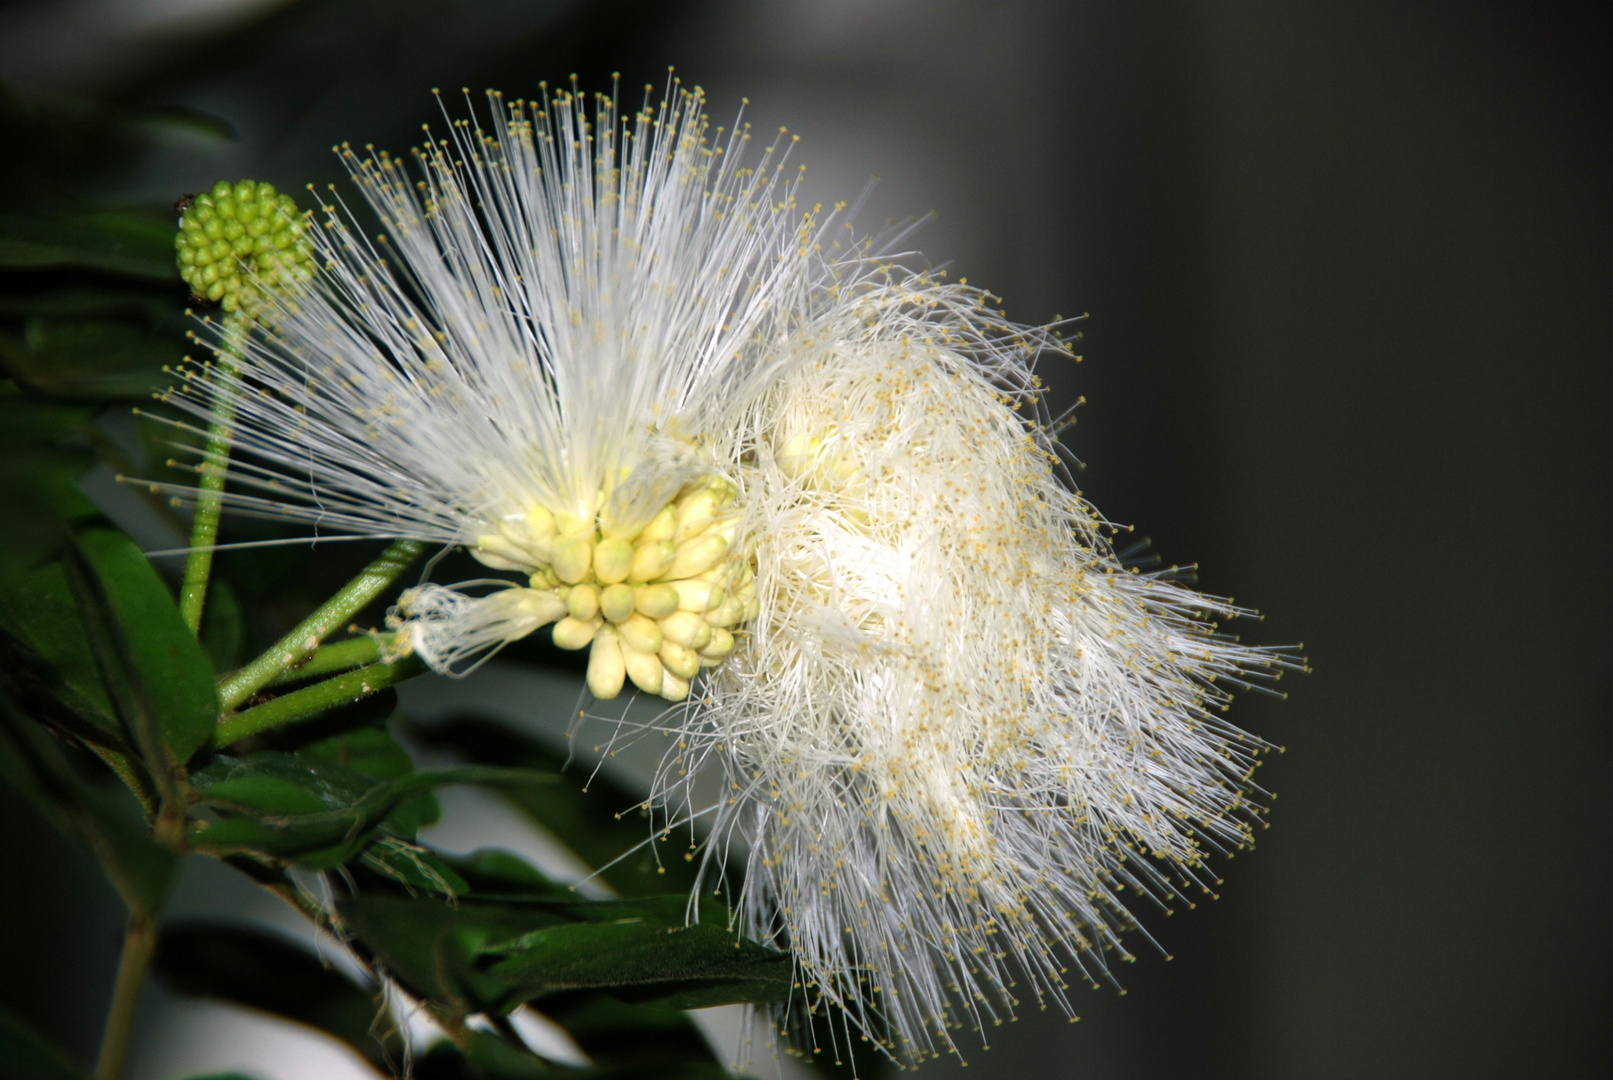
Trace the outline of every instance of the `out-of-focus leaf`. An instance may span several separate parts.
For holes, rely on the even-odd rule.
[[[414,771],[414,764],[407,751],[385,730],[384,723],[395,709],[397,693],[390,689],[333,710],[311,721],[281,728],[266,739],[275,748],[293,750],[299,758],[317,765],[328,765],[373,779],[394,779]],[[440,819],[440,806],[434,794],[425,792],[402,801],[387,818],[385,828],[401,837],[411,840],[419,829]]]
[[[414,1074],[417,1080],[537,1080],[555,1075],[556,1071],[525,1050],[490,1032],[472,1031],[467,1034],[465,1046],[461,1049],[446,1041],[433,1045],[419,1063]],[[590,1073],[566,1070],[567,1077],[586,1078]]]
[[[212,145],[239,141],[239,134],[233,124],[221,117],[182,105],[170,105],[142,108],[122,116],[123,125],[135,133],[160,138],[178,136],[186,140]]]
[[[472,766],[416,772],[391,780],[370,783],[361,793],[332,780],[333,774],[346,770],[320,769],[284,754],[264,752],[245,759],[221,758],[192,778],[199,788],[197,801],[232,814],[214,822],[195,822],[191,828],[192,847],[211,854],[254,853],[292,860],[312,868],[332,868],[357,855],[375,838],[372,834],[404,799],[445,785],[462,783],[512,787],[551,782],[552,777],[527,770]],[[319,812],[298,812],[287,808],[310,794],[330,808]],[[315,776],[310,784],[298,782],[297,776]]]
[[[550,880],[523,859],[509,852],[485,847],[465,855],[444,856],[445,860],[470,886],[473,892],[491,897],[500,895],[541,896],[571,900],[576,896],[573,889]]]
[[[131,323],[98,321],[60,321],[31,318],[21,339],[0,332],[0,368],[28,390],[45,395],[92,400],[142,400],[174,383],[174,379],[162,369],[181,360],[184,352],[183,340],[169,334],[157,334]]]
[[[268,749],[245,757],[219,755],[191,777],[202,802],[230,812],[259,816],[285,816],[347,810],[373,790],[377,780],[394,780],[413,773],[413,764],[407,753],[381,728],[361,728],[341,732],[300,748],[294,755]],[[434,821],[439,808],[433,795],[428,790],[400,800],[381,823],[389,833],[411,840],[422,825]]]
[[[393,836],[382,836],[365,850],[361,858],[363,865],[414,890],[453,897],[463,896],[471,891],[470,885],[440,856],[431,850]]]
[[[180,335],[192,325],[182,306],[176,305],[173,292],[162,288],[141,285],[127,288],[90,288],[72,287],[30,292],[8,292],[0,295],[0,318],[33,317],[74,320],[112,319],[133,320],[153,329],[167,330]]]
[[[782,1002],[788,1000],[793,982],[793,962],[789,956],[753,942],[735,939],[731,932],[706,923],[674,928],[648,921],[626,920],[604,923],[580,923],[542,928],[493,950],[506,957],[492,965],[487,974],[508,984],[523,1001],[559,992],[600,988],[626,1001],[661,1001],[683,1009],[738,1003]]]
[[[48,694],[63,706],[65,715],[47,715],[40,717],[61,723],[81,737],[118,748],[124,745],[121,728],[106,689],[62,563],[52,562],[18,573],[0,573],[0,686],[14,686],[14,697],[22,708]]]
[[[213,671],[204,651],[182,619],[168,589],[144,555],[124,533],[110,528],[89,528],[77,536],[75,548],[92,571],[99,596],[78,596],[93,643],[102,632],[107,639],[97,653],[113,699],[125,710],[124,722],[136,732],[147,722],[174,764],[182,764],[211,737],[218,712]],[[109,617],[104,627],[86,610],[86,601],[101,600]]]
[[[628,1004],[601,992],[591,991],[546,997],[541,1006],[543,1014],[566,1031],[576,1043],[599,1067],[614,1076],[621,1070],[646,1070],[646,1075],[659,1076],[679,1067],[685,1070],[703,1068],[705,1072],[683,1072],[676,1075],[707,1075],[718,1077],[727,1075],[704,1037],[685,1010],[661,1003]],[[667,1072],[647,1072],[658,1068]]]
[[[507,797],[594,867],[607,867],[598,875],[624,896],[643,896],[691,889],[695,880],[695,868],[685,857],[687,849],[660,837],[651,842],[651,823],[642,808],[643,799],[600,774],[590,777],[576,766],[566,766],[566,755],[498,723],[474,718],[461,718],[413,729],[414,736],[429,747],[451,749],[473,762],[513,764],[561,773],[565,780],[546,788],[507,792]]]
[[[348,1045],[383,1072],[401,1062],[401,1041],[381,1008],[374,988],[361,985],[327,965],[306,949],[275,934],[243,927],[188,922],[163,928],[154,962],[161,975],[182,993],[217,998],[284,1017],[328,1033]]]
[[[90,850],[127,906],[133,911],[156,911],[171,881],[176,858],[171,851],[151,840],[136,808],[112,792],[93,787],[78,776],[50,735],[42,728],[15,715],[4,697],[0,697],[0,775],[62,833]]]
[[[231,812],[282,817],[344,809],[356,803],[375,785],[372,779],[351,771],[278,751],[264,751],[244,757],[216,756],[190,777],[199,802]]]
[[[512,939],[557,918],[552,912],[461,900],[456,906],[423,898],[411,898],[375,891],[361,893],[340,905],[345,922],[365,945],[383,959],[389,972],[410,989],[464,1015],[489,1010],[502,1014],[519,1003],[502,980],[491,979],[478,970],[476,961],[486,953],[489,944]]]
[[[37,400],[12,385],[0,383],[0,446],[11,452],[29,448],[53,448],[59,446],[62,439],[85,425],[94,414],[89,406]]]
[[[381,727],[363,727],[338,733],[303,746],[296,753],[300,758],[341,768],[357,774],[378,779],[394,779],[414,771],[414,765],[406,750]]]
[[[683,1057],[680,1045],[667,1046],[656,1042],[638,1043],[639,1054],[632,1061],[591,1068],[558,1068],[546,1065],[490,1032],[476,1031],[470,1033],[463,1051],[446,1040],[433,1045],[418,1063],[414,1075],[417,1080],[533,1080],[538,1077],[561,1075],[574,1080],[728,1080],[731,1075],[714,1060]],[[630,1040],[640,1033],[630,1029],[622,1034],[622,1041]]]
[[[207,600],[199,638],[215,670],[221,672],[232,670],[240,664],[244,634],[242,613],[234,591],[227,581],[215,576],[209,584]]]
[[[0,1009],[0,1080],[89,1080],[87,1074],[82,1073],[37,1034],[32,1031],[19,1019]]]
[[[75,480],[91,460],[81,434],[93,414],[88,407],[33,400],[8,381],[0,382],[0,480],[0,505],[6,506],[6,525],[0,540],[0,576],[30,569],[64,543],[69,535],[67,520],[95,510],[76,489]]]
[[[131,212],[97,212],[71,215],[31,216],[0,214],[0,268],[79,267],[158,281],[179,281],[174,252],[175,225],[171,219]]]
[[[150,482],[194,487],[198,478],[194,467],[201,459],[206,437],[199,431],[174,426],[170,421],[184,419],[178,410],[165,403],[152,402],[138,407],[134,414],[134,430],[139,452],[129,471]],[[231,573],[230,579],[238,597],[247,602],[248,609],[260,585],[257,581]],[[222,567],[230,552],[215,553],[215,567]],[[289,556],[268,548],[278,558],[295,558],[295,552]]]
[[[414,990],[465,1014],[486,1010],[500,1016],[522,1002],[581,989],[601,989],[629,1001],[664,1001],[682,1008],[740,1001],[772,1001],[787,998],[793,981],[790,957],[752,942],[740,941],[718,924],[683,925],[686,897],[666,897],[627,901],[567,900],[548,895],[479,899],[476,894],[453,905],[369,891],[344,901],[342,913],[359,938],[385,960],[389,970]]]

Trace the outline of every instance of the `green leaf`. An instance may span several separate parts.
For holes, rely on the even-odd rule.
[[[106,523],[104,517],[77,487],[78,455],[60,446],[89,422],[90,410],[77,407],[32,403],[8,384],[0,384],[0,498],[8,513],[4,544],[0,544],[0,632],[10,633],[47,664],[60,664],[74,677],[88,673],[89,680],[75,678],[75,692],[90,698],[73,704],[115,727],[106,695],[92,689],[101,681],[92,659],[87,669],[80,661],[88,652],[83,625],[61,565],[47,565],[52,555],[70,540],[73,529]]]
[[[191,778],[203,802],[237,813],[283,816],[345,810],[360,801],[375,785],[375,781],[398,779],[415,771],[407,753],[383,730],[372,728],[343,732],[315,742],[292,754],[266,750],[241,759],[221,754]],[[433,795],[425,792],[402,799],[384,818],[383,827],[400,838],[411,839],[422,825],[435,820],[439,809]],[[362,703],[351,711],[363,714]]]
[[[393,836],[382,836],[365,850],[361,858],[364,866],[411,889],[451,897],[463,896],[471,892],[471,887],[444,858],[429,849]]]
[[[142,285],[137,287],[109,288],[70,287],[26,292],[8,292],[0,295],[0,318],[22,319],[26,317],[36,317],[75,320],[109,319],[134,321],[153,329],[164,329],[181,336],[192,325],[170,290]]]
[[[370,783],[361,791],[337,775],[346,771],[316,766],[284,754],[266,751],[246,759],[220,758],[191,779],[198,786],[197,801],[232,814],[219,820],[194,822],[189,830],[192,847],[214,855],[251,853],[292,860],[311,868],[332,868],[358,855],[375,838],[374,833],[404,800],[444,785],[462,783],[512,787],[551,782],[552,777],[527,770],[472,766],[416,772],[391,780]],[[308,793],[330,808],[319,812],[299,812]],[[266,777],[292,784],[268,782]]]
[[[555,1075],[555,1070],[544,1064],[541,1059],[490,1032],[471,1031],[466,1034],[463,1049],[445,1041],[433,1045],[420,1062],[415,1074],[416,1080],[538,1080]],[[590,1074],[567,1070],[567,1076],[582,1078]]]
[[[84,405],[44,401],[32,397],[12,385],[0,383],[0,447],[11,453],[26,449],[56,448],[67,437],[82,429],[94,415],[94,410]]]
[[[127,114],[121,119],[124,126],[138,133],[156,136],[178,136],[188,142],[196,142],[212,148],[224,143],[238,142],[240,137],[234,125],[219,116],[183,105],[148,106]]]
[[[426,746],[450,749],[472,761],[520,765],[563,774],[571,780],[547,787],[506,792],[508,798],[593,867],[607,867],[598,875],[624,896],[643,896],[691,889],[695,881],[695,866],[683,857],[691,852],[682,843],[669,852],[672,842],[664,835],[649,843],[652,827],[640,796],[598,774],[590,778],[586,769],[567,762],[567,755],[495,722],[472,718],[460,718],[414,729],[412,734]]]
[[[686,1011],[663,1003],[629,1004],[601,992],[591,991],[545,998],[541,1007],[544,1015],[562,1028],[595,1063],[614,1077],[627,1070],[640,1071],[647,1076],[661,1076],[681,1067],[675,1075],[725,1077],[727,1073]]]
[[[344,901],[341,913],[360,939],[384,959],[389,970],[417,992],[463,1014],[485,1010],[499,1016],[524,1001],[584,989],[602,989],[628,1001],[663,1001],[681,1008],[740,1001],[771,1001],[787,999],[793,982],[790,957],[752,942],[739,940],[719,922],[683,925],[687,897],[674,896],[625,901],[595,901],[546,895],[507,895],[495,901],[473,894],[453,905],[371,891]]]
[[[364,891],[341,904],[343,917],[361,939],[386,960],[388,969],[418,992],[467,1013],[489,1009],[501,1014],[520,1002],[510,981],[488,977],[485,962],[502,955],[498,948],[537,929],[579,921],[648,920],[663,926],[681,924],[685,897],[671,897],[637,901],[591,901],[544,881],[539,891],[499,893],[495,898],[477,894],[478,875],[471,871],[472,895],[453,905],[376,890]],[[453,863],[456,869],[472,869],[462,861]]]
[[[6,507],[5,543],[0,544],[0,577],[28,569],[60,547],[69,537],[68,520],[96,512],[76,488],[76,478],[91,461],[82,433],[93,415],[88,407],[42,402],[28,397],[9,382],[0,382],[0,485],[0,504]]]
[[[794,979],[791,957],[751,941],[737,940],[731,932],[709,924],[674,927],[640,919],[606,923],[580,923],[538,929],[495,950],[506,957],[491,966],[489,975],[510,985],[523,1001],[570,990],[601,989],[627,1001],[660,1001],[684,1009],[726,1004],[788,1001]]]
[[[379,1070],[388,1072],[402,1060],[401,1043],[382,1010],[375,988],[359,984],[324,963],[310,951],[275,934],[243,927],[196,923],[186,923],[163,928],[154,961],[157,971],[180,992],[191,995],[213,997],[283,1017],[322,1031],[349,1045]]]
[[[363,727],[337,733],[302,746],[296,753],[300,758],[341,768],[360,775],[381,779],[394,779],[414,771],[414,764],[407,752],[383,727]],[[381,697],[367,699],[360,705],[367,705]],[[395,693],[388,693],[395,701]]]
[[[205,612],[199,635],[199,639],[215,670],[221,672],[231,670],[240,663],[244,638],[243,615],[234,591],[228,582],[215,575],[210,583]]]
[[[93,573],[95,589],[79,594],[80,609],[90,616],[88,604],[103,603],[106,618],[86,617],[92,642],[100,642],[97,655],[125,723],[141,744],[155,737],[174,765],[181,765],[212,736],[218,708],[212,668],[202,648],[185,625],[163,581],[140,550],[119,530],[92,527],[76,537],[76,550]]]
[[[79,267],[158,281],[179,281],[173,239],[176,227],[172,220],[145,214],[122,212],[100,212],[71,215],[38,216],[0,215],[0,268]]]
[[[340,767],[327,765],[280,751],[261,751],[245,757],[217,754],[189,777],[199,802],[235,812],[282,815],[346,808],[362,798],[374,784],[372,779]],[[288,792],[286,801],[276,801],[275,792],[281,790]]]
[[[513,939],[544,924],[557,921],[560,916],[549,910],[461,900],[456,906],[424,898],[411,898],[370,890],[341,903],[343,919],[361,941],[383,959],[389,972],[418,995],[427,997],[461,1016],[489,1010],[501,1015],[519,1003],[502,980],[493,979],[478,970],[476,961],[486,953],[489,944]]]
[[[0,333],[0,369],[31,391],[52,396],[92,400],[142,400],[174,383],[174,378],[162,369],[183,359],[184,340],[169,334],[157,334],[131,323],[95,321],[57,321],[32,318],[22,339]]]
[[[463,855],[443,857],[449,864],[470,886],[473,892],[487,896],[515,895],[527,897],[542,896],[571,900],[577,895],[571,888],[552,881],[523,859],[509,852],[485,847]]]
[[[159,907],[171,881],[176,860],[173,852],[151,840],[136,807],[124,796],[92,786],[80,778],[46,730],[17,716],[0,696],[0,775],[63,834],[89,848],[130,911],[153,912]]]
[[[106,690],[65,570],[60,562],[53,562],[17,573],[0,574],[0,684],[15,687],[14,697],[19,703],[34,702],[30,712],[40,712],[41,696],[46,694],[66,708],[45,717],[61,723],[81,737],[115,747],[124,746],[121,727]]]
[[[395,708],[397,693],[391,689],[326,713],[314,721],[276,730],[264,740],[277,748],[294,749],[299,758],[317,764],[329,765],[372,779],[394,779],[414,771],[414,764],[407,751],[386,731],[384,724]],[[426,792],[402,801],[384,822],[388,830],[406,839],[412,839],[420,828],[438,821],[441,808],[434,794]]]
[[[4,1010],[0,1010],[0,1080],[89,1080],[88,1076],[80,1071],[19,1019]]]

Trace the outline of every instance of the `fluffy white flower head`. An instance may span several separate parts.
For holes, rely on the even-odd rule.
[[[827,997],[890,1053],[911,1060],[954,1048],[954,1030],[1010,1014],[1026,996],[1067,1009],[1066,968],[1099,978],[1132,920],[1119,895],[1134,886],[1164,902],[1207,884],[1206,853],[1247,844],[1255,815],[1248,776],[1264,743],[1219,719],[1227,687],[1297,664],[1287,653],[1239,645],[1211,623],[1243,612],[1168,579],[1123,569],[1099,515],[1063,482],[1031,369],[1040,354],[1063,351],[1051,329],[1006,324],[982,294],[827,241],[831,220],[797,210],[777,144],[745,165],[746,132],[710,128],[699,92],[675,88],[665,101],[623,117],[602,97],[591,120],[570,92],[512,104],[492,94],[493,131],[463,120],[419,151],[414,172],[389,157],[341,154],[386,234],[372,243],[335,207],[312,232],[324,270],[314,289],[280,302],[237,373],[212,376],[243,389],[230,496],[237,509],[315,522],[324,530],[462,544],[491,569],[522,575],[410,590],[393,614],[397,646],[452,674],[499,645],[548,626],[561,646],[590,649],[588,687],[602,699],[632,687],[677,702],[666,719],[681,735],[651,797],[669,818],[708,817],[707,868],[739,837],[749,858],[737,905],[744,932],[794,950],[811,1005]],[[701,805],[693,777],[717,769],[724,780],[717,804]],[[200,384],[177,399],[204,416],[209,387]]]

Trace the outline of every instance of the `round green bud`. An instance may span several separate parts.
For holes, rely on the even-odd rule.
[[[198,300],[219,303],[226,312],[244,311],[249,317],[258,315],[264,288],[286,288],[311,278],[313,266],[302,215],[294,200],[267,183],[244,179],[234,182],[220,180],[184,205],[175,239],[176,259],[182,277]]]

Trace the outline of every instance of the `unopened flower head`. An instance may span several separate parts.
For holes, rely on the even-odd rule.
[[[1102,517],[1063,482],[1032,369],[1039,355],[1064,352],[1053,330],[1006,323],[980,290],[908,269],[845,236],[834,214],[799,208],[780,139],[747,163],[748,128],[712,128],[699,91],[675,87],[665,100],[626,116],[601,97],[591,118],[572,92],[512,103],[491,94],[492,126],[461,120],[417,151],[414,170],[386,155],[340,154],[385,233],[368,239],[339,204],[309,229],[322,271],[311,289],[268,297],[274,309],[240,364],[174,393],[176,402],[204,416],[212,388],[242,390],[230,498],[235,509],[316,523],[322,531],[461,544],[502,577],[410,589],[391,615],[395,648],[455,674],[503,644],[547,627],[560,646],[589,650],[588,687],[601,700],[631,688],[676,702],[665,721],[679,732],[651,799],[671,818],[709,818],[708,869],[741,838],[749,860],[737,903],[744,932],[794,950],[810,1003],[834,1000],[866,1034],[903,1059],[954,1049],[954,1029],[1003,1017],[1030,1000],[1066,1008],[1067,967],[1099,979],[1132,921],[1120,893],[1133,887],[1165,903],[1210,884],[1206,854],[1247,844],[1255,816],[1249,776],[1264,743],[1220,719],[1227,689],[1295,664],[1286,652],[1242,646],[1213,627],[1241,610],[1119,563]],[[723,795],[703,805],[692,778],[717,768]]]

